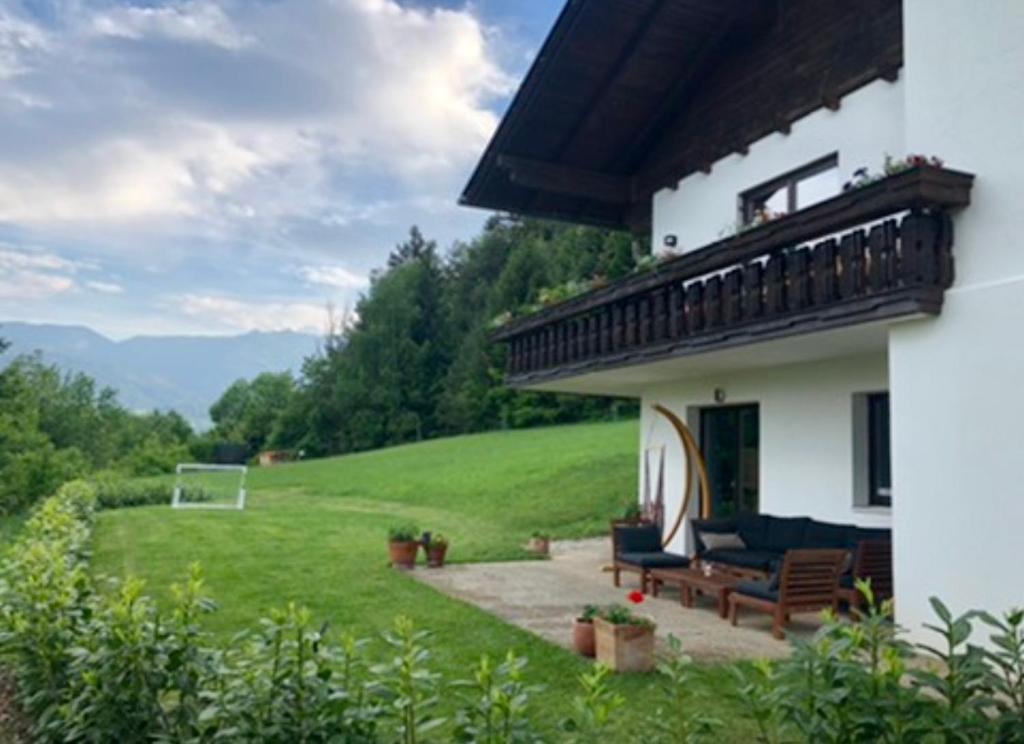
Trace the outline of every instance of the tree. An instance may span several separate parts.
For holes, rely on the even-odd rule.
[[[273,431],[281,412],[287,408],[295,388],[295,381],[289,372],[277,373],[262,373],[251,381],[239,380],[232,384],[210,408],[210,415],[215,425],[215,435],[226,440],[245,444],[251,454],[255,454],[264,449]]]

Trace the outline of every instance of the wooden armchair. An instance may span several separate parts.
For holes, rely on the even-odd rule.
[[[841,577],[838,592],[839,598],[847,603],[851,609],[863,609],[866,599],[855,586],[855,579],[869,580],[876,601],[880,602],[893,596],[892,554],[892,544],[890,540],[865,540],[858,543],[851,573]]]
[[[684,568],[690,565],[689,558],[664,551],[661,542],[661,530],[653,524],[648,522],[632,525],[617,525],[613,523],[612,530],[613,562],[612,567],[614,587],[620,586],[622,572],[631,572],[639,574],[643,593],[647,593],[650,582],[650,571],[657,568]]]
[[[743,606],[771,614],[773,618],[772,630],[773,636],[779,639],[784,639],[783,624],[789,621],[791,614],[818,611],[828,608],[838,611],[838,581],[840,572],[848,554],[846,550],[824,549],[797,549],[786,552],[782,566],[776,578],[766,581],[741,581],[729,596],[729,619],[734,627],[737,623],[738,607]]]

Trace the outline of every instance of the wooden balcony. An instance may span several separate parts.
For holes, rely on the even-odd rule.
[[[944,291],[953,282],[952,227],[950,211],[969,205],[973,175],[926,166],[894,175],[732,237],[690,252],[662,264],[655,270],[625,278],[501,327],[492,337],[509,345],[507,380],[511,385],[525,385],[613,367],[626,366],[873,321],[940,312]]]

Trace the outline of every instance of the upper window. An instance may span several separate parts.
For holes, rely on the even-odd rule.
[[[888,392],[867,395],[868,417],[868,461],[869,468],[868,489],[868,501],[870,506],[891,506],[892,501],[891,480],[890,419],[890,402]]]
[[[740,219],[744,225],[759,224],[793,212],[837,195],[841,190],[837,154],[834,153],[744,192],[740,196]]]

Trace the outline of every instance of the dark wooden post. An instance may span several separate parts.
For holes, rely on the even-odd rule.
[[[837,298],[836,275],[836,242],[833,238],[820,242],[815,246],[813,254],[814,280],[814,288],[815,302],[820,305],[834,302]]]
[[[716,275],[708,278],[705,282],[704,305],[704,320],[706,328],[714,328],[720,326],[722,322],[722,281],[720,276]]]
[[[761,263],[756,261],[749,264],[743,269],[744,273],[742,292],[742,316],[744,320],[751,320],[761,317],[763,310],[764,270]]]
[[[703,298],[704,288],[703,282],[699,281],[694,281],[687,286],[685,292],[686,297],[685,302],[686,327],[687,333],[692,335],[701,331],[704,326]]]

